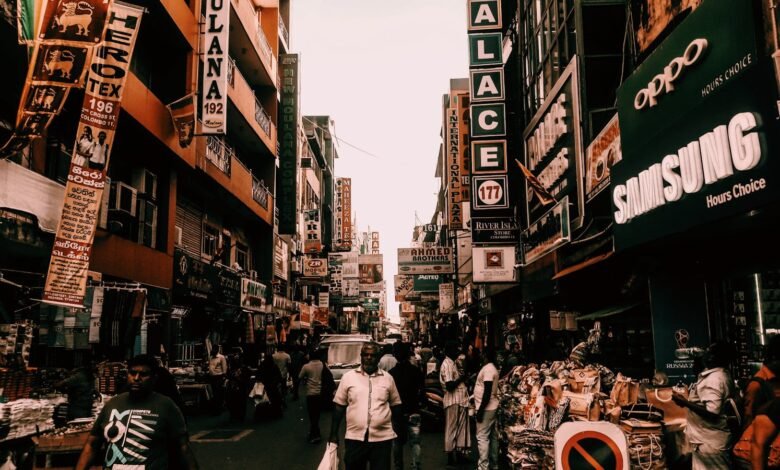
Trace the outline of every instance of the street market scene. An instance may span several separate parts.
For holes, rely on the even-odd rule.
[[[0,470],[76,469],[483,470],[780,470],[780,247],[780,42],[778,0],[284,0],[0,0],[0,342]]]

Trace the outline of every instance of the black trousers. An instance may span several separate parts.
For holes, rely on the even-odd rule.
[[[365,470],[368,463],[370,466],[370,470],[390,470],[391,466],[391,452],[393,439],[379,442],[368,442],[345,439],[345,447],[344,460],[346,470]]]
[[[307,408],[310,423],[309,434],[309,438],[321,437],[319,425],[319,421],[322,407],[322,398],[320,395],[306,396]]]

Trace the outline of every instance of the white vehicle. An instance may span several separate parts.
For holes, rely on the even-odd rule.
[[[342,376],[350,370],[357,369],[360,365],[360,351],[363,345],[373,341],[371,335],[359,334],[332,334],[327,335],[323,335],[318,349],[325,352],[322,358],[327,358],[325,362],[327,366],[331,371],[337,385],[339,384]]]

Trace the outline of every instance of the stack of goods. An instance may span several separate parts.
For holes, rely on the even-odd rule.
[[[499,384],[501,405],[499,409],[499,427],[501,439],[513,464],[518,468],[548,468],[542,463],[551,461],[553,455],[553,435],[562,422],[569,420],[592,421],[601,419],[601,385],[607,382],[615,382],[614,374],[606,368],[598,366],[582,366],[572,361],[558,361],[539,365],[516,366]]]
[[[33,390],[37,390],[39,386],[39,382],[35,371],[27,370],[12,370],[0,369],[0,395],[4,401],[8,402],[24,398],[30,398]]]
[[[111,395],[115,395],[122,392],[126,384],[126,368],[125,363],[113,362],[99,364],[97,377],[98,383],[98,392],[102,394]]]
[[[640,468],[643,470],[651,470],[667,468],[665,456],[665,447],[662,426],[660,422],[655,422],[633,419],[621,420],[620,426],[626,435],[628,443],[629,455],[632,468]]]
[[[0,355],[17,355],[22,357],[25,367],[29,362],[29,356],[33,338],[33,334],[34,324],[27,322],[23,323],[7,324],[0,325]]]
[[[4,404],[0,404],[0,440],[8,440],[22,437],[54,429],[54,413],[57,406],[67,402],[63,396],[49,399],[26,399],[18,400]]]
[[[68,369],[56,368],[48,368],[46,369],[42,369],[38,372],[37,379],[37,385],[33,396],[39,395],[44,395],[48,393],[55,393],[54,385],[68,377],[69,373]]]

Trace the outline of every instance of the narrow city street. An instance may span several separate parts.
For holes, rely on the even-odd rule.
[[[231,422],[226,412],[219,416],[201,415],[188,418],[193,448],[201,469],[218,469],[261,468],[265,470],[312,470],[317,468],[326,446],[325,440],[317,444],[309,444],[306,438],[308,424],[304,400],[292,401],[288,399],[288,407],[283,418],[276,420],[255,423],[248,419],[243,423]],[[446,460],[443,450],[443,436],[441,432],[422,431],[422,468],[427,469],[435,469],[444,468]],[[325,411],[320,424],[323,436],[330,430],[330,412]],[[408,447],[405,451],[405,468],[409,468]],[[466,464],[460,465],[461,469],[473,468],[475,464]],[[340,452],[344,451],[341,445]]]

